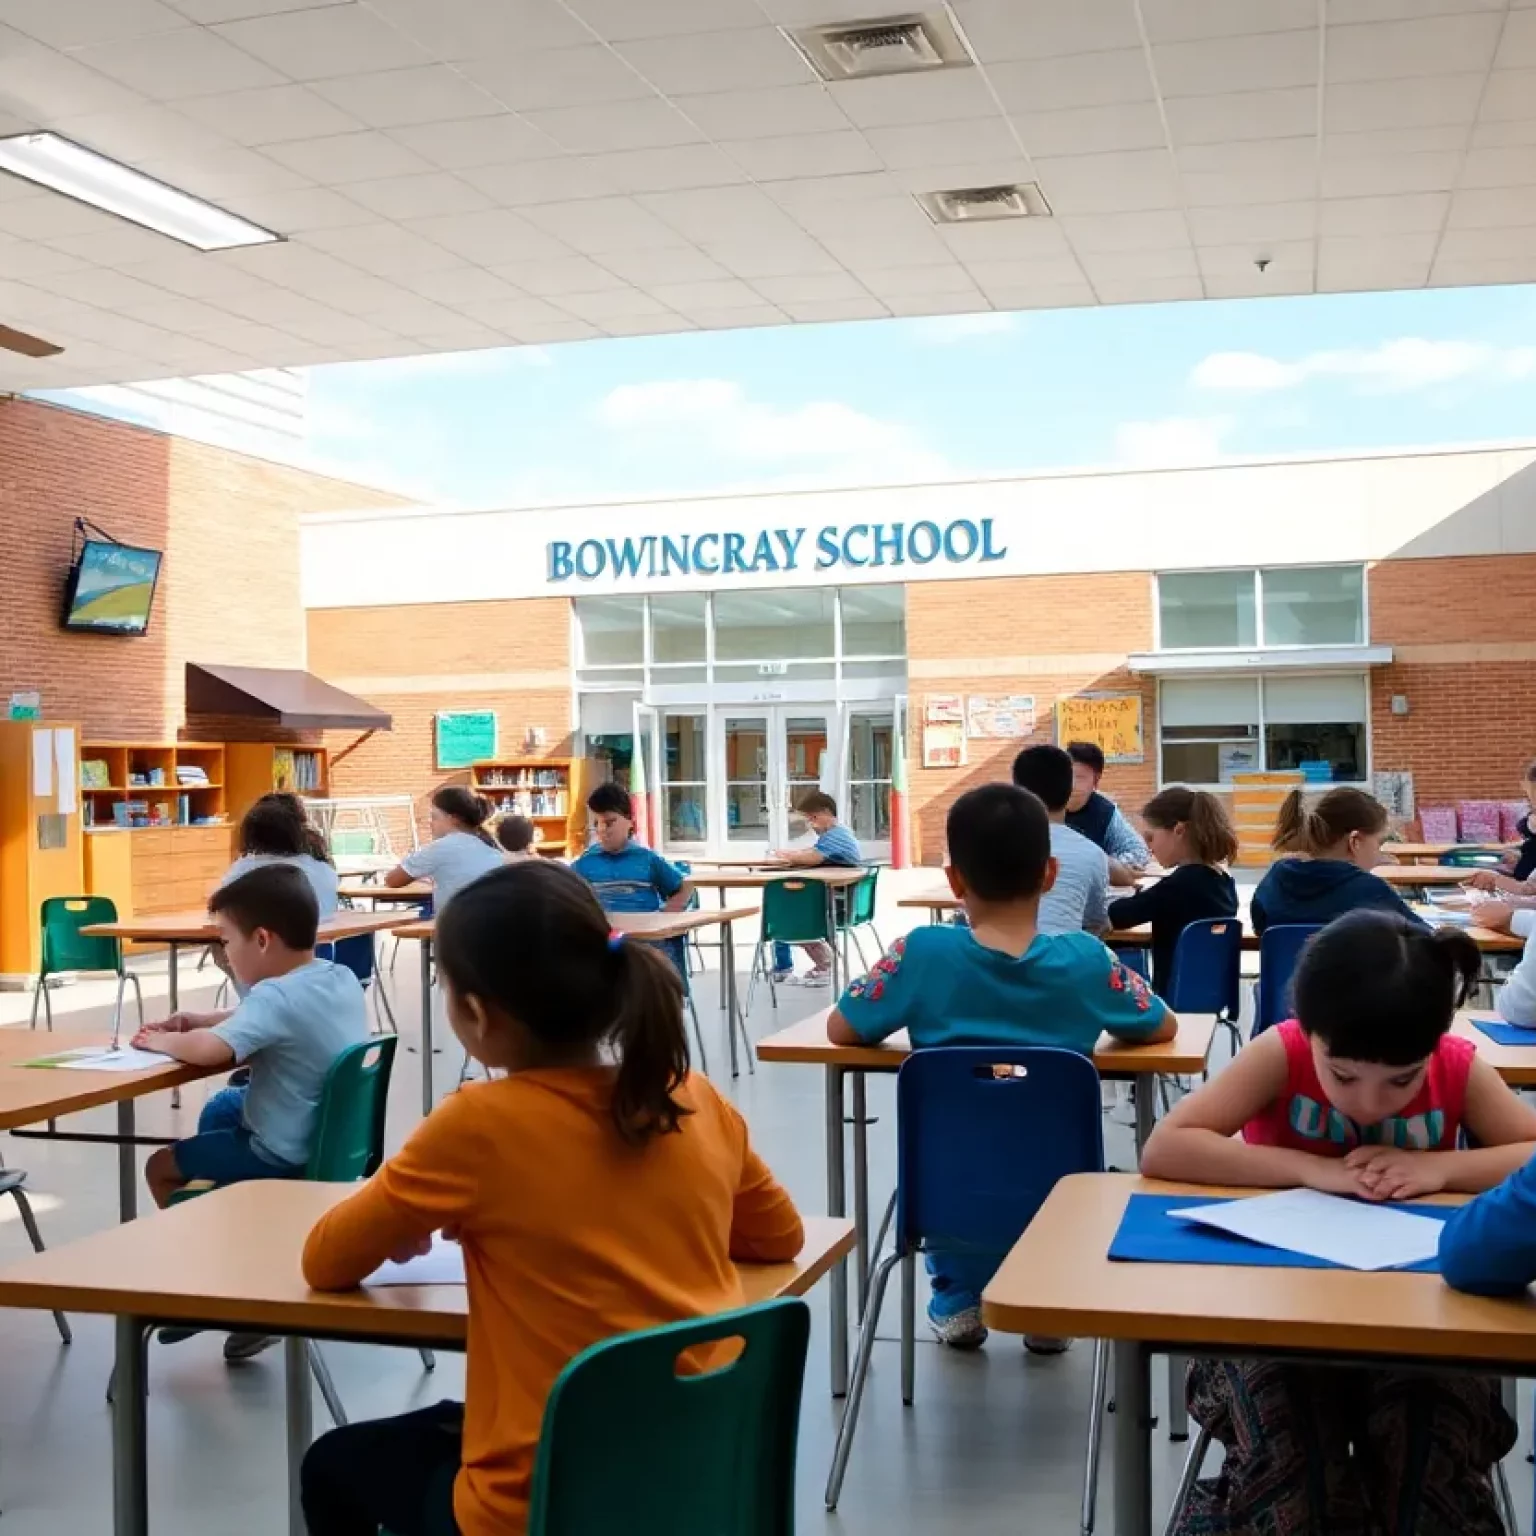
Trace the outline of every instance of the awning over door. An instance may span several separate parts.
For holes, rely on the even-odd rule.
[[[189,714],[245,716],[262,723],[292,729],[326,729],[391,730],[392,717],[363,700],[304,670],[210,665],[186,663],[186,707]]]

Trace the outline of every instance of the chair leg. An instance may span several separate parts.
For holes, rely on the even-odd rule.
[[[349,1422],[329,1369],[315,1341],[305,1341],[305,1350],[311,1371],[333,1421],[337,1427],[345,1426]]]
[[[45,1252],[45,1246],[28,1198],[21,1187],[9,1191],[15,1200],[25,1229],[34,1251],[40,1253]],[[53,1310],[53,1316],[62,1340],[66,1344],[72,1343],[72,1331],[65,1315],[60,1310]]]
[[[876,1273],[860,1329],[858,1345],[842,1418],[838,1431],[825,1496],[826,1508],[830,1511],[837,1507],[870,1364],[885,1293],[892,1271],[901,1261],[901,1253],[894,1253],[885,1259]]]
[[[429,1349],[422,1347],[417,1350],[424,1370],[430,1373],[435,1371],[436,1365],[435,1353]]]
[[[34,994],[31,1011],[30,1028],[35,1030],[37,1023],[37,1016],[40,1003],[46,999],[47,991],[46,972],[41,972],[38,976],[34,990]]]
[[[915,1396],[916,1260],[917,1255],[914,1249],[906,1254],[902,1261],[901,1294],[901,1393],[904,1406],[911,1406]]]
[[[1506,1530],[1515,1536],[1519,1529],[1518,1517],[1505,1471],[1503,1462],[1495,1463],[1494,1472],[1495,1494]]]
[[[849,929],[848,936],[852,942],[859,959],[860,964],[865,974],[869,972],[869,963],[862,947],[862,943],[856,929]]]
[[[890,1229],[894,1214],[896,1195],[894,1190],[887,1204],[879,1229],[867,1257],[868,1261],[866,1272],[866,1296],[873,1281],[874,1271],[879,1262],[879,1257]]]
[[[1212,1440],[1211,1431],[1202,1427],[1189,1452],[1182,1470],[1162,1536],[1172,1536],[1183,1514],[1186,1503],[1199,1474]]]
[[[707,1055],[696,1005],[691,986],[685,989],[685,1002],[691,1018],[694,1036],[698,1051],[701,1071],[707,1076],[708,1072]]]
[[[883,956],[885,952],[885,948],[875,927],[873,921],[867,925],[869,928],[876,948],[878,953]]]
[[[134,990],[136,1011],[141,1031],[145,1024],[144,1006],[141,982],[136,972],[125,972]]]
[[[1108,1342],[1100,1338],[1094,1341],[1089,1431],[1082,1501],[1080,1528],[1081,1536],[1092,1536],[1095,1523],[1098,1479],[1108,1380]]]

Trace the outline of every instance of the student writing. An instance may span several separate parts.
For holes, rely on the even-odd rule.
[[[1055,1046],[1091,1054],[1102,1031],[1137,1043],[1169,1039],[1177,1029],[1174,1016],[1141,978],[1124,967],[1098,939],[1083,932],[1047,936],[1039,928],[1039,904],[1056,876],[1047,813],[1039,798],[1012,785],[992,784],[963,793],[947,815],[948,883],[964,904],[970,926],[935,925],[918,928],[896,942],[866,977],[851,984],[828,1019],[828,1038],[839,1044],[876,1043],[905,1028],[914,1046],[1001,1044]],[[928,1321],[939,1341],[960,1348],[977,1348],[988,1336],[980,1316],[980,1293],[996,1268],[997,1259],[934,1252],[926,1257],[932,1284]],[[1062,1341],[1033,1340],[1040,1351],[1064,1349]]]
[[[307,1282],[324,1290],[353,1287],[385,1259],[419,1254],[438,1231],[463,1243],[469,1294],[467,1401],[333,1431],[315,1444],[303,1464],[303,1502],[311,1536],[374,1536],[378,1528],[503,1536],[523,1530],[544,1401],[559,1371],[582,1349],[613,1334],[739,1307],[743,1296],[732,1260],[786,1260],[801,1249],[803,1227],[790,1199],[752,1149],[740,1113],[688,1067],[679,977],[654,947],[616,938],[588,885],[563,865],[543,860],[505,867],[468,887],[438,919],[437,946],[450,1023],[468,1053],[506,1076],[468,1085],[441,1103],[370,1182],[320,1220],[306,1246],[302,1264]],[[689,1363],[705,1370],[717,1357],[706,1352]]]
[[[836,799],[825,792],[815,791],[803,796],[796,807],[816,834],[816,842],[809,848],[775,851],[771,856],[777,861],[796,867],[858,867],[862,862],[862,851],[852,832],[839,821]],[[774,944],[774,979],[776,983],[793,983],[809,987],[825,986],[830,981],[832,952],[827,942],[813,941],[801,945],[811,962],[812,970],[797,979],[794,975],[792,947],[779,941]]]
[[[1223,802],[1212,794],[1177,786],[1164,790],[1147,803],[1142,812],[1150,853],[1168,873],[1135,895],[1118,899],[1109,906],[1109,921],[1116,930],[1152,924],[1153,985],[1160,994],[1167,995],[1173,978],[1173,961],[1178,938],[1188,924],[1207,918],[1235,917],[1238,909],[1237,888],[1226,867],[1236,856],[1239,843]]]
[[[460,786],[449,785],[436,790],[430,801],[429,825],[433,841],[407,854],[398,866],[384,875],[384,884],[395,889],[419,879],[430,879],[434,888],[434,909],[438,913],[469,883],[504,864],[501,851],[484,826],[493,812],[489,801]]]
[[[1403,1200],[1443,1190],[1484,1191],[1523,1163],[1536,1148],[1536,1115],[1449,1026],[1480,972],[1479,952],[1464,932],[1434,932],[1392,913],[1360,910],[1331,922],[1304,950],[1294,981],[1296,1015],[1247,1045],[1224,1072],[1175,1106],[1149,1139],[1141,1163],[1148,1177],[1202,1183],[1276,1188],[1302,1186],[1370,1201]],[[1495,1383],[1472,1376],[1408,1377],[1385,1371],[1332,1370],[1279,1361],[1197,1361],[1187,1384],[1190,1412],[1227,1451],[1218,1480],[1198,1484],[1180,1532],[1418,1530],[1494,1533],[1501,1530],[1488,1473],[1515,1440]],[[1459,1149],[1463,1129],[1478,1148]]]

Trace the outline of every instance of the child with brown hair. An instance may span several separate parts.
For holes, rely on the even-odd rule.
[[[384,884],[396,889],[419,879],[430,879],[434,888],[434,908],[438,914],[461,889],[481,876],[504,865],[499,846],[484,826],[494,811],[488,800],[461,786],[451,785],[438,789],[430,800],[429,824],[434,840],[404,856],[399,865],[384,876]]]

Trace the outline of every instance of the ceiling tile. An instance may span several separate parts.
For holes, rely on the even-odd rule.
[[[973,287],[967,290],[935,294],[887,295],[881,300],[894,317],[913,318],[949,314],[972,314],[991,311],[990,302],[980,290]]]
[[[227,325],[229,320],[229,311],[182,297],[172,297],[160,292],[154,301],[126,306],[123,311],[130,318],[174,332],[192,336]]]
[[[933,231],[914,228],[910,232],[898,235],[875,236],[858,231],[850,233],[827,233],[818,237],[820,244],[843,265],[865,281],[872,272],[900,266],[936,266],[944,264],[951,253]]]
[[[563,153],[556,142],[511,114],[499,117],[429,124],[391,130],[389,136],[441,169],[457,170],[554,157]]]
[[[987,74],[1006,110],[1016,114],[1151,101],[1156,94],[1144,51],[1137,49],[1071,55],[1042,61],[1022,61],[988,66]]]
[[[946,189],[986,187],[1035,182],[1036,165],[1020,153],[1011,158],[971,160],[955,165],[907,168],[881,173],[888,182],[892,193],[914,194]],[[787,208],[796,206],[792,196],[780,199]]]
[[[737,187],[644,195],[639,200],[644,207],[688,239],[701,244],[716,239],[792,236],[799,232],[780,206],[756,188]]]
[[[594,156],[588,162],[596,172],[626,193],[649,192],[741,184],[748,179],[742,168],[713,145],[699,144]]]
[[[1315,169],[1318,151],[1316,136],[1310,135],[1281,138],[1179,145],[1175,153],[1181,171],[1186,173],[1245,174],[1257,178],[1267,178],[1270,174]]]
[[[849,128],[849,121],[828,92],[820,83],[763,90],[690,95],[684,111],[705,135],[718,141],[805,135]]]
[[[1311,202],[1284,203],[1231,208],[1190,210],[1189,217],[1190,233],[1197,244],[1206,245],[1232,244],[1248,241],[1305,240],[1315,237],[1317,221],[1317,205]]]
[[[213,28],[213,33],[293,80],[307,81],[409,67],[429,62],[422,49],[370,8],[362,6],[330,6],[230,22]]]
[[[1022,260],[982,260],[967,262],[968,269],[974,281],[985,289],[1015,289],[1078,283],[1083,280],[1083,267],[1068,249],[1060,253]]]
[[[551,49],[591,44],[591,34],[559,0],[471,0],[369,0],[370,7],[439,60],[463,62],[517,56],[531,49]]]
[[[641,5],[632,0],[564,0],[572,11],[603,37],[611,41],[627,41],[631,39],[684,36],[712,29],[762,27],[764,13],[753,0],[647,0]]]
[[[1305,136],[1316,133],[1319,95],[1314,87],[1268,91],[1258,91],[1172,99],[1164,103],[1170,133],[1176,146]]]
[[[687,243],[684,237],[631,198],[614,197],[544,205],[526,210],[529,219],[579,252],[595,256],[614,250],[653,249]],[[669,196],[698,194],[662,194]]]
[[[63,296],[84,303],[125,312],[132,306],[153,303],[167,299],[165,293],[134,277],[112,269],[88,269],[35,275],[28,284],[44,292]]]
[[[816,78],[803,55],[777,28],[761,27],[691,33],[674,37],[637,40],[618,44],[617,53],[651,82],[657,90],[671,97],[735,90],[752,90],[812,83]]]
[[[987,295],[994,309],[1007,312],[1019,312],[1037,309],[1050,309],[1095,306],[1098,301],[1094,291],[1085,281],[1075,284],[1065,284],[1016,289],[1004,289],[990,290]]]
[[[34,274],[82,269],[92,264],[85,258],[69,254],[51,246],[13,238],[0,240],[0,280],[25,280]]]
[[[753,178],[759,181],[774,181],[822,175],[838,176],[881,169],[881,161],[864,136],[849,130],[836,132],[722,143],[721,148]]]
[[[938,232],[942,244],[969,266],[979,261],[1031,260],[1070,255],[1066,221],[1054,218],[1030,218],[1021,220],[993,221],[942,227]]]
[[[1318,23],[1317,0],[1139,0],[1149,40],[1155,43],[1189,41],[1227,36],[1314,29]]]
[[[799,220],[803,228],[815,237],[834,234],[856,237],[921,238],[931,232],[933,226],[927,215],[912,197],[903,196],[895,198],[867,200],[851,206],[826,203],[804,207],[799,212]]]
[[[1329,237],[1365,237],[1436,232],[1443,226],[1451,197],[1445,192],[1326,199],[1319,206],[1318,234]]]
[[[122,221],[113,220],[110,226],[88,233],[60,237],[49,242],[56,248],[87,259],[97,265],[123,268],[155,258],[177,248],[178,242]]]
[[[390,281],[426,272],[447,270],[463,264],[455,254],[399,225],[390,222],[315,232],[305,237],[307,243],[376,276]]]
[[[1495,61],[1497,68],[1536,68],[1536,9],[1511,12],[1505,22]]]
[[[290,11],[320,8],[327,5],[351,4],[354,0],[166,0],[169,4],[191,21],[203,24],[212,24]]]
[[[1486,78],[1480,74],[1434,76],[1416,82],[1412,90],[1392,81],[1362,82],[1329,86],[1324,104],[1324,125],[1326,133],[1471,123],[1477,114]]]
[[[530,50],[463,64],[464,71],[514,111],[588,105],[648,97],[654,93],[648,81],[609,48],[593,43],[575,48]]]
[[[761,298],[754,289],[739,279],[725,278],[720,280],[653,284],[648,291],[667,307],[679,310],[748,308],[756,306]]]
[[[1180,205],[1178,181],[1172,157],[1165,149],[1035,160],[1041,186],[1051,207],[1059,214],[1095,214],[1171,208]]]
[[[423,299],[415,299],[393,304],[377,316],[377,323],[414,340],[448,330],[464,323],[464,317],[451,310]]]
[[[873,298],[860,299],[788,302],[780,307],[794,320],[803,323],[832,323],[889,318],[890,310]]]
[[[264,152],[232,146],[226,150],[195,160],[157,159],[141,162],[139,169],[182,190],[218,202],[249,194],[303,189],[314,185],[313,178],[269,158]],[[197,147],[193,142],[189,147],[194,152]]]
[[[1189,207],[1215,207],[1248,204],[1255,198],[1256,178],[1249,172],[1229,172],[1211,173],[1186,171],[1181,174],[1185,201]],[[1318,168],[1312,167],[1272,170],[1264,173],[1262,180],[1263,194],[1279,200],[1302,200],[1317,195]]]
[[[1440,248],[1440,261],[1452,261],[1465,259],[1484,260],[1530,259],[1536,256],[1536,223],[1522,227],[1502,229],[1447,229]]]
[[[1141,43],[1132,0],[1073,0],[1067,5],[1055,0],[955,0],[955,9],[970,43],[983,61],[1042,58],[1099,50],[1136,47]]]
[[[1529,278],[1531,258],[1529,254],[1518,257],[1496,258],[1474,256],[1448,259],[1443,251],[1432,269],[1429,286],[1470,286],[1482,284],[1524,283]]]
[[[965,121],[869,129],[865,137],[884,165],[894,168],[906,168],[953,165],[967,161],[1014,157],[1020,153],[1018,143],[1005,117],[994,116]]]
[[[1490,68],[1504,19],[1498,14],[1487,13],[1360,25],[1332,25],[1328,30],[1326,77],[1329,84],[1356,81],[1396,79],[1480,71]]]
[[[611,180],[597,171],[592,160],[569,156],[559,158],[466,168],[459,173],[462,179],[484,192],[501,206],[517,207],[535,203],[571,201],[584,198],[613,196],[620,190]]]
[[[1480,122],[1474,126],[1471,143],[1474,148],[1493,148],[1536,144],[1536,116],[1520,120],[1500,120]]]
[[[1369,270],[1355,266],[1341,267],[1337,262],[1326,267],[1319,263],[1316,289],[1317,293],[1369,292],[1423,288],[1427,284],[1430,265],[1427,261],[1420,263],[1403,263]]]
[[[229,210],[287,237],[313,230],[343,227],[371,222],[376,215],[347,197],[329,189],[315,187],[283,191],[246,193],[228,203]]]
[[[283,76],[209,31],[198,27],[185,27],[179,30],[85,48],[70,54],[73,59],[155,100],[171,100],[226,90],[232,91],[283,84]]]
[[[1536,185],[1536,132],[1532,143],[1496,148],[1474,148],[1467,153],[1457,185],[1462,189],[1475,189],[1525,185]]]
[[[869,271],[865,280],[869,292],[881,300],[919,295],[965,294],[974,299],[979,295],[970,272],[956,260],[938,265],[904,267]]]
[[[672,310],[646,315],[612,316],[598,323],[600,331],[611,337],[660,335],[697,330],[695,323]]]
[[[702,285],[720,282],[729,278],[728,271],[692,246],[680,246],[661,249],[607,252],[602,259],[602,266],[615,277],[638,286],[654,289],[656,284],[689,284]],[[585,284],[583,288],[570,288],[565,291],[593,291],[610,286],[610,282]],[[708,300],[694,307],[713,307]]]
[[[36,197],[0,202],[0,232],[27,239],[51,240],[76,235],[100,235],[120,227],[117,220],[82,203],[58,194],[47,193]]]
[[[699,309],[689,311],[686,317],[701,329],[735,330],[787,324],[791,323],[787,315],[772,306],[758,304],[753,306],[727,310]]]
[[[889,76],[837,83],[828,87],[837,104],[855,126],[868,129],[992,117],[998,108],[980,71],[961,67],[918,76]]]
[[[505,109],[491,95],[448,66],[436,64],[353,76],[315,82],[313,91],[368,126],[381,128],[464,120],[501,114]]]
[[[1536,69],[1495,70],[1489,77],[1479,116],[1484,121],[1524,121],[1536,117]]]
[[[252,147],[289,140],[328,137],[360,130],[364,125],[304,86],[288,85],[177,100],[176,110],[241,144]]]
[[[205,143],[212,150],[234,147],[216,131],[200,132],[181,112],[168,106],[148,104],[123,111],[65,118],[54,125],[62,135],[129,164],[184,155],[193,144],[200,150]]]
[[[623,287],[600,292],[566,295],[559,302],[559,307],[569,313],[602,326],[610,319],[615,318],[673,314],[672,309],[650,295],[630,287]]]
[[[420,175],[387,178],[346,185],[343,189],[347,197],[387,219],[407,219],[478,211],[493,206],[489,198],[465,182],[447,173],[434,172]]]
[[[322,185],[333,185],[425,172],[431,169],[429,164],[402,144],[380,132],[367,131],[343,135],[271,145],[263,151],[270,158],[303,174]]]
[[[1342,160],[1462,151],[1467,137],[1465,124],[1446,124],[1352,133],[1329,132],[1322,140],[1323,160]]]
[[[787,302],[831,301],[863,298],[868,296],[866,290],[850,274],[840,272],[808,273],[796,276],[758,278],[753,285],[763,297],[775,306]]]
[[[144,104],[144,96],[75,60],[39,45],[30,49],[0,49],[0,96],[8,110],[44,126],[68,117],[125,110]]]
[[[186,27],[186,17],[157,0],[73,0],[73,4],[55,0],[0,0],[0,22],[52,48],[67,50],[103,43],[115,42]]]
[[[558,261],[520,262],[494,268],[493,274],[529,294],[546,298],[555,298],[567,293],[600,291],[613,285],[613,277],[609,270],[581,256],[567,256]]]
[[[1091,282],[1097,287],[1102,283],[1129,283],[1141,278],[1156,280],[1196,278],[1201,274],[1193,246],[1187,244],[1146,252],[1127,251],[1084,254],[1081,266]]]
[[[1536,185],[1492,190],[1458,191],[1452,199],[1447,227],[1455,229],[1503,228],[1536,225]]]
[[[219,255],[211,257],[179,247],[173,247],[163,254],[123,269],[169,291],[189,296],[221,301],[232,295],[261,289],[266,286],[261,277],[235,264],[224,262]]]
[[[1208,276],[1203,280],[1207,299],[1214,300],[1260,297],[1268,298],[1309,294],[1314,291],[1312,271],[1310,266],[1302,272],[1280,274],[1268,269],[1262,275],[1253,269],[1243,276]]]
[[[1280,33],[1158,45],[1153,48],[1153,71],[1162,92],[1167,97],[1211,95],[1251,90],[1273,90],[1315,85],[1319,70],[1319,43],[1316,31]]]
[[[1313,241],[1274,241],[1266,244],[1262,253],[1269,263],[1262,274],[1255,268],[1255,253],[1252,243],[1197,246],[1196,251],[1200,271],[1208,283],[1213,278],[1245,278],[1253,280],[1250,291],[1262,294],[1266,280],[1294,273],[1305,273],[1310,278],[1315,259],[1315,246]]]
[[[1095,288],[1100,304],[1142,304],[1190,301],[1204,298],[1204,287],[1199,277],[1166,277],[1128,280],[1108,280],[1095,283]]]
[[[1132,150],[1165,146],[1166,138],[1162,116],[1155,104],[1148,102],[1030,114],[1014,114],[1012,121],[1027,153],[1034,157],[1063,156]]]
[[[401,279],[402,286],[423,298],[454,308],[471,303],[487,303],[512,300],[523,296],[514,285],[480,267],[463,265],[455,267],[420,273]]]
[[[541,260],[557,258],[567,253],[559,241],[520,215],[508,210],[496,210],[409,221],[409,229],[471,262],[487,266],[513,260]]]
[[[1369,159],[1331,161],[1322,165],[1320,183],[1323,198],[1354,197],[1448,190],[1455,185],[1462,157],[1454,152],[1429,155],[1407,155]]]
[[[777,203],[794,214],[803,208],[829,203],[849,203],[875,198],[888,198],[901,195],[905,188],[896,176],[884,171],[871,173],[835,174],[807,177],[766,186],[762,189]]]
[[[1421,267],[1427,269],[1434,256],[1439,239],[1438,231],[1423,231],[1414,233],[1345,237],[1322,236],[1318,243],[1319,280],[1321,286],[1329,274],[1336,276],[1346,269],[1361,273],[1404,267]]]
[[[1379,21],[1392,21],[1432,15],[1473,14],[1504,9],[1506,0],[1329,0],[1329,15],[1332,22],[1338,24]]]
[[[526,113],[526,120],[567,150],[578,153],[600,153],[701,142],[703,135],[678,109],[657,96],[645,100],[563,108]]]

